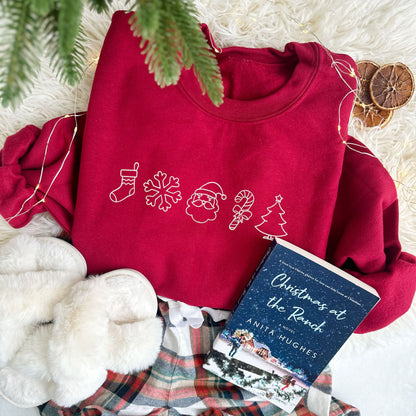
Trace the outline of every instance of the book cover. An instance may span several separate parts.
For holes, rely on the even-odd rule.
[[[291,412],[306,393],[313,382],[360,323],[380,299],[374,289],[352,276],[319,258],[281,239],[275,239],[272,243],[242,295],[223,330],[217,337],[204,365],[205,369],[251,392],[268,400],[287,412]]]

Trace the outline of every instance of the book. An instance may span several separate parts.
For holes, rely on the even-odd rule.
[[[236,305],[224,328],[217,336],[203,366],[207,370],[269,401],[287,412],[291,412],[307,392],[314,381],[357,327],[379,300],[377,292],[365,283],[327,262],[277,237],[270,246]]]

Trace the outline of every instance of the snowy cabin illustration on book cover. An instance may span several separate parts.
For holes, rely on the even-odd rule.
[[[263,397],[289,413],[293,410],[317,377],[355,329],[380,299],[375,290],[334,266],[281,239],[274,239],[223,330],[217,337],[204,365],[205,369],[259,396]]]

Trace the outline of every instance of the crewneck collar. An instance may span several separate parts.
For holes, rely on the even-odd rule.
[[[318,45],[314,43],[302,43],[290,42],[286,46],[283,52],[272,48],[227,47],[218,52],[217,48],[213,48],[220,67],[222,63],[230,59],[236,59],[235,71],[238,71],[238,58],[256,62],[260,65],[269,64],[283,65],[287,62],[296,62],[292,72],[286,82],[277,90],[268,95],[250,100],[246,100],[224,97],[224,103],[216,107],[207,95],[202,93],[200,85],[192,69],[183,71],[179,84],[188,97],[199,107],[204,111],[216,117],[228,120],[242,122],[251,122],[269,118],[283,113],[296,103],[305,93],[316,76],[319,65],[319,54]]]

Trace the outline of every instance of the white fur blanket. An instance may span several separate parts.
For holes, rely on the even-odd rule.
[[[416,5],[414,0],[345,1],[341,0],[231,0],[195,0],[201,22],[208,23],[217,46],[222,47],[234,45],[254,47],[271,46],[281,50],[288,41],[306,42],[319,40],[331,51],[350,54],[355,60],[369,59],[381,64],[400,62],[406,64],[416,76]],[[416,345],[416,305],[408,313],[385,329],[365,335],[353,335],[332,362],[334,376],[334,395],[360,408],[363,416],[416,416],[416,404],[414,352]],[[404,250],[416,254],[416,96],[405,107],[396,110],[392,120],[384,129],[375,128],[361,130],[350,124],[350,133],[368,145],[379,158],[396,182],[400,203],[400,235]],[[82,82],[77,88],[61,85],[50,71],[49,62],[44,59],[39,78],[32,92],[16,110],[0,108],[0,148],[7,136],[28,124],[43,125],[47,120],[65,113],[86,110],[94,72],[93,65],[88,69]],[[89,57],[91,61],[98,55],[112,15],[99,15],[85,9],[84,19]],[[40,215],[24,229],[30,233],[55,236],[61,230],[48,215]],[[0,223],[0,244],[21,230],[13,230],[1,218]],[[125,8],[125,1],[113,1],[113,10]],[[23,410],[19,410],[17,415],[24,416]]]

